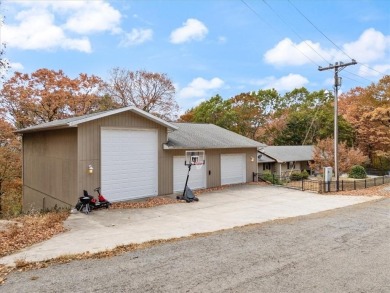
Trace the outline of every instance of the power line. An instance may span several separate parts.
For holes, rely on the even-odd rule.
[[[290,0],[287,1],[304,17],[318,32],[319,32],[330,42],[339,50],[346,55],[349,59],[354,59],[351,57],[345,52],[335,43],[322,32],[318,27],[303,14]]]
[[[375,69],[368,66],[368,65],[358,62],[361,66],[365,67],[382,75],[385,76],[386,74]]]
[[[263,19],[260,14],[249,5],[246,1],[242,0],[240,1],[250,10],[262,21],[266,24],[272,29],[280,34],[282,34],[270,24]],[[296,49],[311,62],[315,65],[318,66],[319,66],[318,64],[303,52],[292,42],[293,47]]]
[[[375,82],[371,80],[359,75],[347,70],[344,70],[350,74],[365,80],[371,83]]]
[[[367,84],[362,82],[362,81],[357,80],[347,76],[344,76],[344,78],[348,79],[362,85],[367,86]],[[348,72],[347,70],[346,72]]]
[[[299,39],[303,42],[312,50],[322,59],[326,62],[329,63],[329,61],[327,60],[320,54],[305,40],[292,28],[292,26],[288,23],[274,10],[270,4],[269,4],[264,0],[262,0],[281,21],[286,25],[297,35]]]
[[[352,57],[348,55],[345,51],[334,42],[324,33],[298,8],[289,0],[288,1],[293,8],[303,17],[320,33],[331,43],[341,52],[348,57],[348,58],[353,59]],[[372,68],[367,65],[360,63],[359,64],[382,75],[387,75],[384,73],[379,71]],[[358,76],[364,79],[366,79],[364,77],[357,75]]]

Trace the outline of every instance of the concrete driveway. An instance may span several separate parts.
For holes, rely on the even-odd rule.
[[[68,254],[76,254],[88,251],[92,253],[114,248],[119,245],[124,245],[132,243],[140,243],[153,240],[189,236],[195,233],[205,233],[256,223],[260,223],[272,220],[300,216],[378,199],[378,197],[322,195],[278,187],[253,185],[248,184],[232,187],[217,191],[201,194],[199,202],[173,204],[144,209],[112,210],[97,210],[88,215],[80,213],[70,215],[65,224],[69,230],[46,241],[32,246],[17,253],[0,259],[1,264],[13,265],[16,260],[37,261],[49,259]]]

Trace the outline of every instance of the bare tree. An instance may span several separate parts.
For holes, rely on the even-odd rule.
[[[142,70],[133,72],[132,71],[120,68],[114,68],[110,73],[110,78],[107,87],[108,93],[116,103],[123,107],[130,106],[134,106],[145,111],[167,120],[172,120],[176,119],[179,108],[174,96],[175,96],[175,89],[171,81],[166,74],[153,73]]]

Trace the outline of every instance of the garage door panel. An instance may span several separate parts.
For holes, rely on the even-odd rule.
[[[185,160],[185,156],[174,156],[173,159],[173,184],[174,192],[184,191],[185,182],[187,177],[188,170],[188,166],[184,165]],[[200,170],[193,166],[192,165],[189,178],[188,185],[191,189],[197,189],[206,188],[206,166],[203,166]]]
[[[246,182],[246,154],[225,154],[221,156],[221,185],[229,184],[233,184],[242,183]]]
[[[102,179],[102,190],[111,201],[120,201],[157,195],[157,187],[158,177],[157,164],[158,160],[157,131],[153,130],[108,129],[102,129],[101,138],[102,153],[101,157]]]

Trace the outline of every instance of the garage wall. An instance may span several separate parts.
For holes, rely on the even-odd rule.
[[[246,182],[253,182],[253,172],[257,173],[257,151],[256,147],[251,149],[205,149],[206,163],[206,168],[207,166],[206,175],[207,179],[206,180],[208,188],[212,187],[216,187],[221,185],[221,164],[220,160],[221,154],[225,154],[246,153]],[[170,160],[171,165],[173,161],[173,156],[185,156],[185,150],[167,150],[166,153],[170,154],[170,158],[165,160]],[[165,177],[171,182],[173,182],[173,178]],[[255,158],[252,163],[251,157]],[[168,193],[172,193],[173,188],[172,190]],[[168,173],[172,174],[173,172]]]
[[[233,154],[246,153],[246,182],[253,182],[253,172],[257,172],[257,151],[256,147],[251,149],[229,149],[207,150],[206,153],[206,160],[208,160],[208,168],[211,173],[212,174],[208,175],[207,182],[208,187],[216,187],[221,185],[221,172],[220,168],[221,164],[220,159],[221,154]],[[251,158],[254,158],[252,163]]]
[[[158,130],[158,162],[156,162],[156,167],[158,164],[158,179],[159,195],[171,193],[172,188],[172,182],[166,179],[172,172],[172,160],[169,160],[170,156],[163,151],[162,146],[167,140],[167,128],[134,113],[129,112],[122,113],[99,119],[79,125],[78,128],[78,170],[79,174],[78,181],[78,191],[81,193],[84,189],[92,193],[94,188],[101,185],[100,159],[101,151],[100,136],[102,127],[108,127],[154,129]],[[88,174],[87,170],[90,163],[94,169],[93,174]]]
[[[33,209],[39,210],[53,207],[56,205],[59,207],[66,207],[73,206],[77,201],[77,129],[62,129],[64,130],[47,131],[36,133],[27,133],[23,135],[23,210],[26,211]]]

